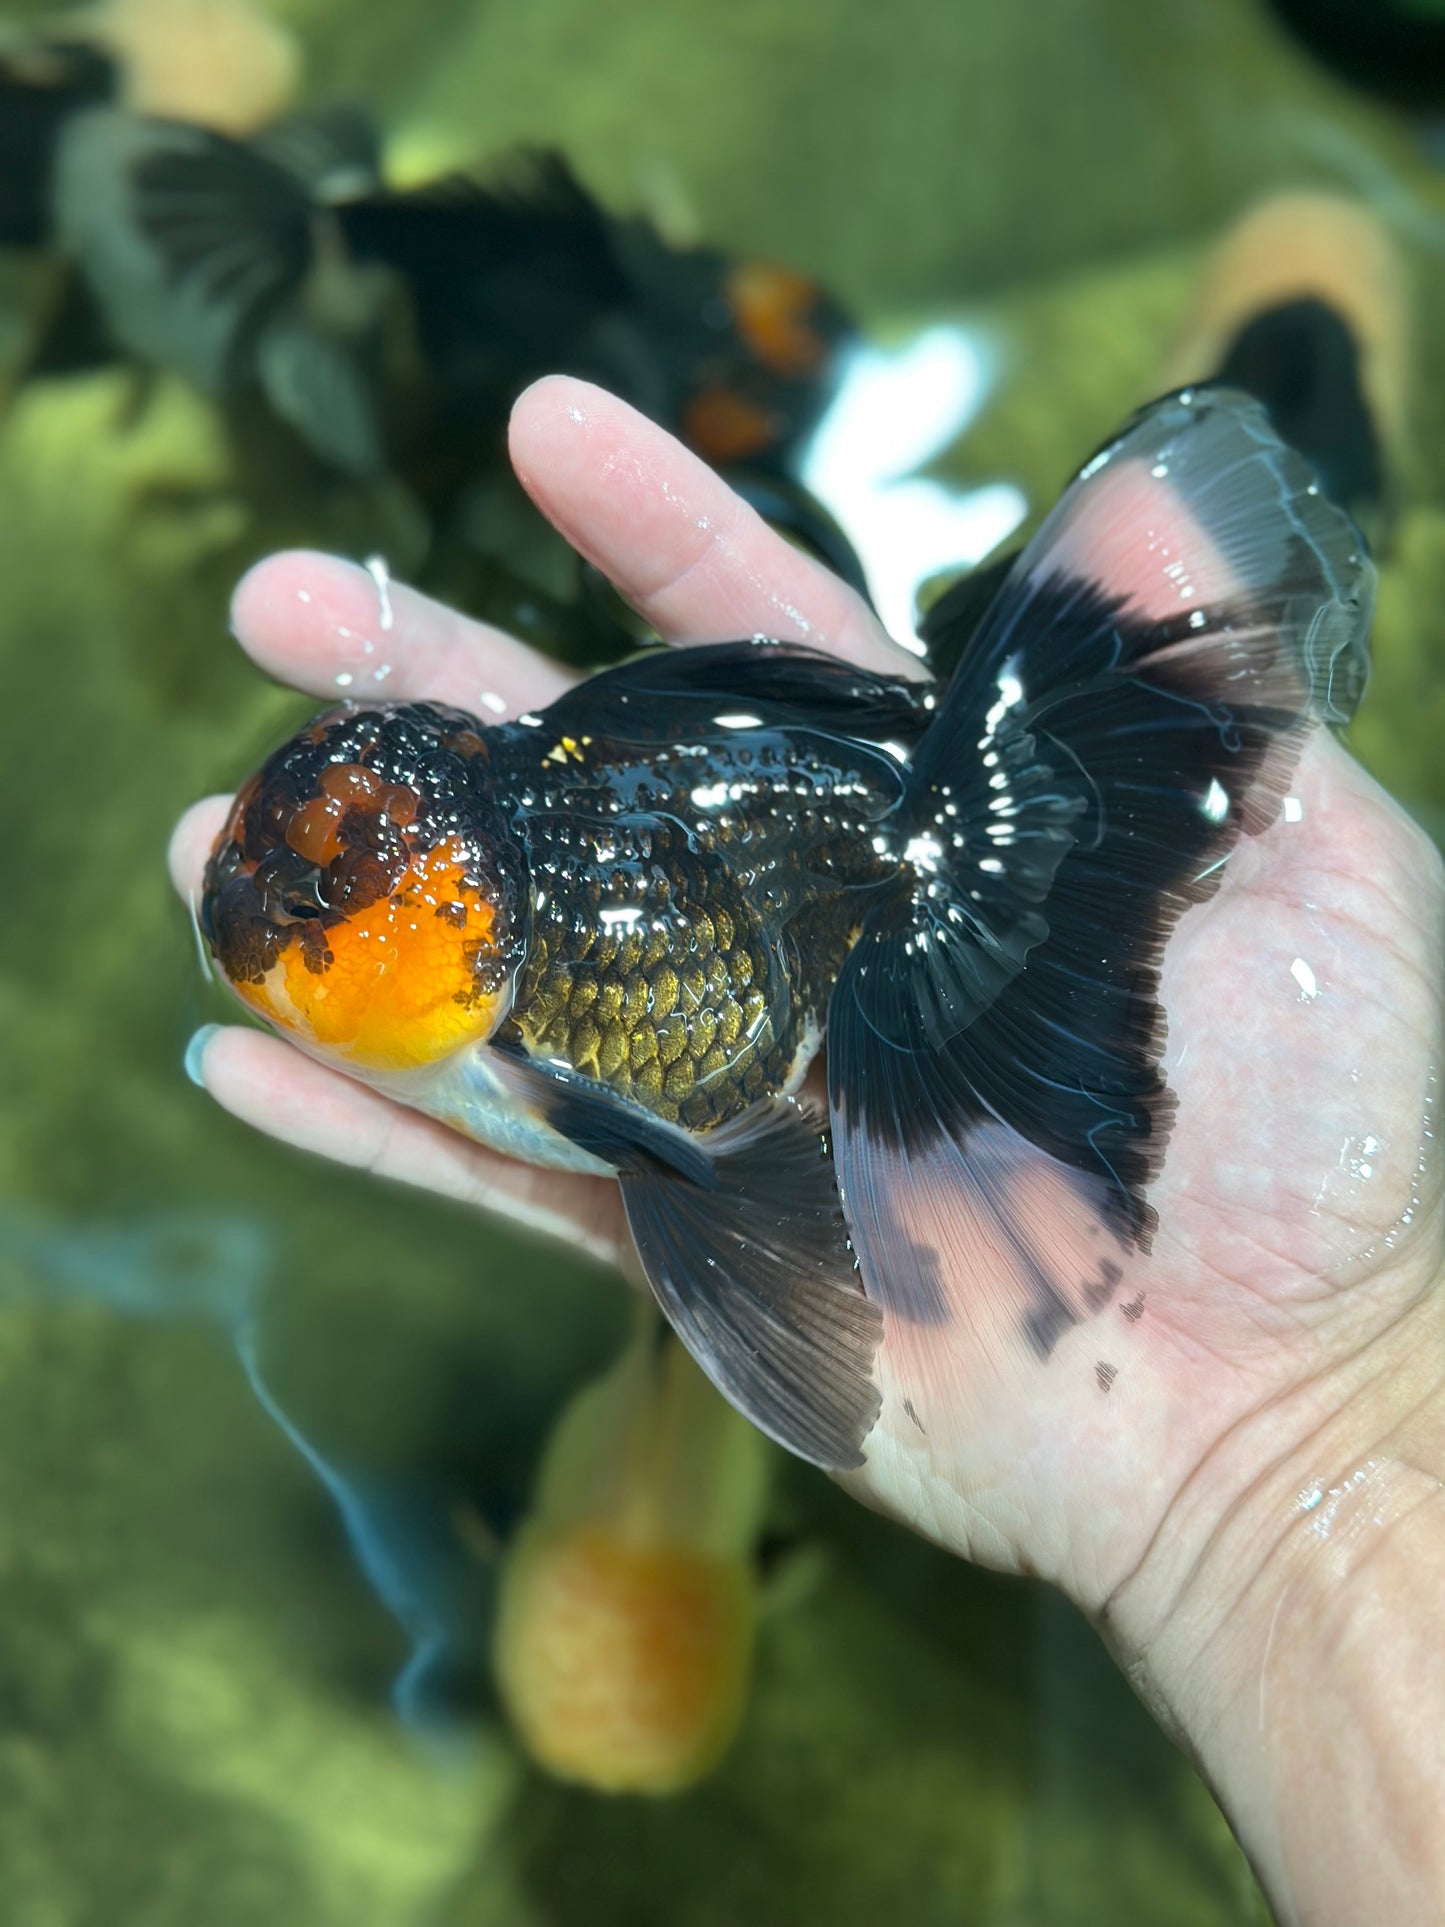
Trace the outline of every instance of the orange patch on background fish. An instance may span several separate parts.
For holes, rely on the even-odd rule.
[[[812,375],[821,368],[828,352],[828,343],[810,323],[820,295],[817,284],[796,271],[762,262],[744,262],[733,269],[727,278],[726,291],[739,331],[756,358],[774,373],[791,379]]]
[[[691,397],[684,410],[682,427],[685,439],[692,448],[711,462],[737,461],[769,447],[777,437],[779,424],[773,413],[733,391],[722,388],[708,388]]]

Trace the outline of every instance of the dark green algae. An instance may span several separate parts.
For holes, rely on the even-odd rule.
[[[270,1388],[312,1440],[349,1469],[426,1491],[464,1491],[490,1528],[517,1517],[552,1416],[623,1339],[626,1307],[614,1281],[462,1210],[318,1164],[243,1130],[184,1082],[179,1059],[194,1026],[223,1015],[162,869],[170,823],[189,797],[236,780],[310,705],[265,683],[224,636],[227,593],[247,562],[278,545],[405,549],[390,508],[324,479],[252,425],[237,435],[183,387],[112,372],[26,390],[0,422],[0,746],[7,804],[0,957],[0,1921],[26,1927],[368,1927],[531,1927],[531,1923],[937,1922],[1042,1927],[1116,1919],[1202,1926],[1264,1918],[1262,1902],[1203,1786],[1157,1733],[1079,1617],[1036,1587],[963,1568],[854,1507],[804,1468],[779,1465],[755,1697],[738,1747],[705,1787],[667,1804],[597,1799],[544,1782],[516,1753],[474,1658],[454,1679],[461,1743],[441,1753],[402,1730],[387,1699],[406,1643],[357,1570],[330,1497],[248,1388],[215,1287],[235,1231]],[[406,154],[456,157],[521,136],[563,137],[587,179],[619,206],[680,189],[710,238],[819,271],[880,330],[935,309],[964,309],[1001,343],[1000,384],[974,431],[940,466],[965,479],[1019,479],[1035,503],[1149,386],[1211,229],[1259,188],[1380,170],[1430,209],[1403,131],[1317,73],[1244,3],[1140,12],[1131,6],[764,5],[384,7],[300,1],[289,9],[317,80],[379,99]],[[1445,620],[1445,477],[1422,455],[1383,571],[1376,685],[1355,737],[1374,768],[1424,811],[1445,809],[1438,754]],[[565,623],[529,594],[536,631],[572,654]],[[6,265],[6,315],[23,308],[25,273]],[[479,1560],[477,1652],[489,1589]],[[1421,298],[1441,311],[1427,259]]]

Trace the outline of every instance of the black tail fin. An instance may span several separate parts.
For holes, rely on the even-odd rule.
[[[1363,688],[1374,573],[1358,533],[1246,396],[1209,388],[1155,403],[1079,473],[987,611],[912,767],[907,851],[917,882],[906,905],[878,909],[840,977],[828,1016],[831,1099],[839,1183],[870,1298],[915,1324],[941,1320],[950,1294],[1015,1327],[1038,1354],[1115,1288],[1127,1255],[1148,1245],[1154,1223],[1147,1192],[1164,1159],[1174,1106],[1161,1072],[1160,966],[1165,942],[1184,907],[1209,895],[1232,845],[1274,820],[1303,737],[1316,720],[1346,720]]]
[[[318,203],[293,148],[289,162],[198,127],[96,109],[69,128],[57,164],[56,204],[60,241],[76,262],[101,315],[123,350],[182,374],[215,396],[256,381],[274,408],[326,462],[355,475],[375,474],[384,460],[376,394],[376,363],[390,289],[375,276],[359,273],[344,251],[332,211]],[[359,135],[340,120],[331,132],[334,151]],[[318,121],[311,158],[318,168],[329,130]]]
[[[222,393],[242,376],[260,329],[302,282],[312,262],[312,202],[302,184],[289,171],[238,143],[200,128],[98,109],[72,124],[58,154],[55,190],[58,234],[62,247],[75,260],[120,345],[136,356],[182,373],[209,392]]]
[[[343,101],[283,117],[267,125],[248,140],[249,150],[287,170],[319,203],[343,204],[380,189],[383,165],[381,132],[367,111],[356,103]]]

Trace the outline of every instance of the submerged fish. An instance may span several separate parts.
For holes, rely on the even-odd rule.
[[[436,528],[469,548],[488,517],[476,504],[500,464],[510,406],[529,381],[554,370],[590,378],[620,394],[717,465],[760,513],[868,594],[862,569],[840,529],[794,478],[802,449],[830,401],[854,324],[819,285],[792,270],[669,242],[647,221],[610,215],[555,152],[513,154],[488,180],[456,175],[407,192],[384,186],[377,133],[365,115],[345,107],[280,120],[247,140],[90,101],[75,81],[59,105],[27,82],[28,116],[13,139],[0,134],[0,159],[11,153],[17,187],[0,191],[0,237],[52,243],[75,270],[72,307],[32,366],[37,373],[91,364],[117,352],[181,375],[217,400],[264,403],[328,466],[364,482],[399,477]],[[589,611],[614,652],[627,628]]]
[[[1265,405],[1275,430],[1311,463],[1328,492],[1377,540],[1388,520],[1407,450],[1413,405],[1412,292],[1403,257],[1382,214],[1360,201],[1334,193],[1293,191],[1272,195],[1250,208],[1230,227],[1205,265],[1167,369],[1172,383],[1211,381],[1249,393]]]
[[[480,424],[501,421],[519,388],[538,375],[562,370],[614,389],[714,464],[742,464],[785,475],[832,394],[839,351],[857,338],[853,321],[820,285],[795,270],[701,246],[674,246],[648,220],[613,216],[591,195],[559,152],[523,150],[477,178],[458,174],[415,189],[358,197],[337,208],[342,232],[353,259],[401,274],[410,292],[422,351],[444,420],[474,437]]]
[[[64,122],[45,92],[43,131],[23,149],[40,184],[33,191],[121,349],[222,396],[254,386],[324,460],[355,474],[408,462],[471,472],[503,428],[513,399],[537,375],[558,370],[585,376],[616,390],[711,461],[784,478],[831,396],[840,350],[854,339],[853,323],[819,285],[791,270],[668,242],[646,221],[609,215],[554,151],[514,155],[487,180],[457,175],[405,192],[383,186],[374,129],[353,110],[293,117],[244,142],[209,129],[70,100]],[[44,223],[26,203],[24,235],[40,240]]]
[[[1174,1103],[1161,1071],[1160,960],[1180,912],[1211,894],[1232,845],[1271,824],[1310,726],[1347,719],[1363,687],[1374,574],[1357,531],[1246,396],[1210,388],[1155,403],[1082,469],[980,617],[971,583],[956,606],[973,634],[946,689],[871,673],[790,643],[739,642],[650,653],[577,685],[541,715],[495,725],[431,704],[343,706],[317,718],[242,789],[209,863],[202,924],[239,996],[312,1054],[483,1142],[542,1164],[617,1175],[651,1290],[700,1366],[739,1409],[792,1451],[836,1471],[864,1463],[880,1410],[880,1345],[888,1344],[891,1388],[926,1359],[948,1264],[1036,1357],[1101,1307],[1155,1228],[1149,1194],[1166,1156]],[[830,1116],[827,1135],[796,1097],[826,1029]]]
[[[648,1314],[617,1364],[571,1400],[548,1442],[531,1513],[509,1545],[501,1576],[493,1651],[498,1686],[514,1726],[533,1758],[555,1775],[601,1790],[659,1794],[679,1791],[705,1777],[727,1749],[745,1712],[757,1608],[756,1548],[767,1491],[767,1449],[760,1437],[723,1405],[686,1355]]]

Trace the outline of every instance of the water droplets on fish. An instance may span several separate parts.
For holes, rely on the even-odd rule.
[[[919,869],[930,872],[936,870],[943,854],[943,848],[936,838],[925,832],[913,837],[904,848],[904,860]]]

